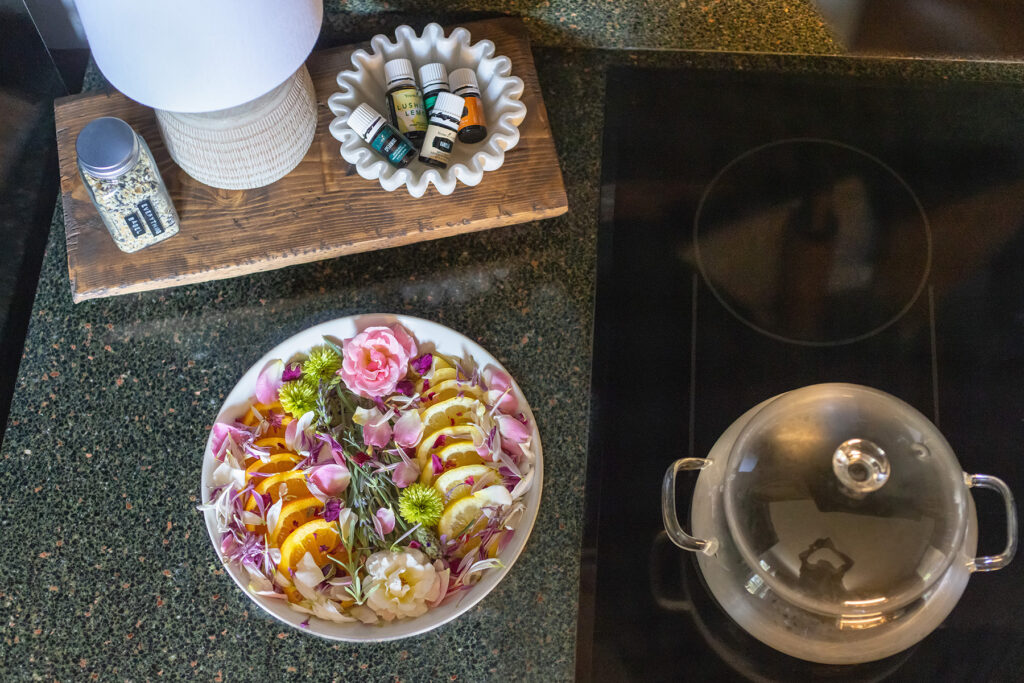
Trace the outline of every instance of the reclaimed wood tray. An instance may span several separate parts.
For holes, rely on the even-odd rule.
[[[442,196],[432,186],[422,198],[413,198],[402,189],[386,193],[375,180],[362,179],[339,154],[340,144],[327,130],[333,116],[325,102],[337,90],[337,73],[351,67],[350,54],[367,43],[314,52],[306,62],[316,90],[319,119],[314,143],[298,167],[268,187],[241,191],[215,189],[194,180],[172,162],[160,136],[153,111],[115,91],[77,95],[54,101],[70,283],[74,302],[231,277],[302,263],[557,216],[568,211],[566,194],[524,23],[516,18],[501,18],[465,23],[474,41],[486,38],[496,43],[496,54],[508,56],[525,86],[522,99],[528,109],[518,145],[506,153],[502,168],[486,173],[479,186],[459,185],[452,195]],[[89,121],[100,116],[116,116],[126,121],[146,139],[158,163],[180,217],[179,235],[132,254],[122,253],[115,245],[91,202],[77,170],[75,148],[76,136]]]

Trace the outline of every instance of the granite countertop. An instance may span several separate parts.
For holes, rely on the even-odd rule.
[[[10,417],[0,453],[0,638],[0,671],[15,679],[152,679],[194,676],[207,680],[363,679],[376,680],[563,680],[573,678],[588,409],[603,102],[605,69],[611,64],[683,64],[773,70],[806,68],[807,58],[793,57],[607,52],[568,46],[639,40],[655,48],[666,42],[648,15],[615,32],[619,3],[605,3],[587,23],[585,2],[527,3],[539,75],[564,175],[571,210],[555,219],[169,290],[71,304],[61,214],[55,215]],[[450,625],[405,641],[361,646],[322,641],[281,625],[251,604],[220,567],[196,507],[202,446],[221,401],[244,370],[273,345],[311,325],[341,316],[378,311],[409,314],[439,321],[479,341],[515,374],[536,412],[545,447],[545,488],[540,516],[524,554],[491,595]],[[723,14],[719,2],[698,6],[680,2],[664,26],[689,47],[770,47],[813,52],[835,47],[804,2],[766,2],[759,18],[794,13],[803,18],[792,26],[767,27],[748,11]],[[328,3],[326,42],[361,38],[418,18],[394,12],[376,15],[383,2]],[[937,78],[969,68],[950,63],[937,74],[922,66],[899,64],[879,68]],[[835,60],[826,67],[844,73],[854,60]],[[692,16],[718,26],[701,33]],[[984,77],[1003,77],[996,67],[980,67]],[[510,1],[482,11],[514,10]],[[471,14],[448,14],[454,22]]]

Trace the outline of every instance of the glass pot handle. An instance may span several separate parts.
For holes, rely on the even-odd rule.
[[[966,485],[971,488],[977,487],[990,489],[999,493],[1003,498],[1007,520],[1007,544],[1003,552],[997,555],[977,557],[969,563],[969,570],[974,571],[993,571],[1003,568],[1011,562],[1016,552],[1018,537],[1018,529],[1016,511],[1013,495],[1008,486],[999,478],[983,474],[970,474],[964,473],[964,478]]]
[[[663,522],[670,539],[674,543],[682,549],[695,552],[699,551],[709,555],[713,555],[718,545],[716,539],[704,540],[692,536],[685,531],[679,523],[676,511],[676,476],[680,470],[699,470],[708,467],[712,461],[708,459],[698,458],[683,458],[671,463],[664,477],[662,491],[662,512]]]

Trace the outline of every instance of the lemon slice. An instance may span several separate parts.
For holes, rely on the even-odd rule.
[[[454,538],[481,530],[486,526],[487,518],[483,508],[488,507],[498,507],[512,505],[512,499],[507,489],[501,485],[494,485],[483,489],[469,496],[462,497],[448,504],[444,510],[439,521],[438,530],[439,534]]]
[[[433,357],[433,362],[431,375],[429,379],[430,387],[447,380],[456,378],[457,372],[452,365],[440,356],[435,354]],[[422,378],[416,382],[416,392],[420,394],[423,390],[424,381]]]
[[[446,466],[450,463],[457,467],[484,463],[482,458],[478,454],[472,440],[460,439],[446,443],[435,451],[442,463]],[[429,485],[435,475],[433,459],[428,456],[422,467],[420,483]]]
[[[474,422],[486,411],[486,406],[476,398],[470,395],[456,396],[429,406],[420,412],[420,417],[424,426],[424,434],[428,436],[441,428]]]
[[[424,397],[423,406],[430,406],[460,395],[469,396],[473,397],[479,400],[483,398],[483,392],[476,386],[465,381],[461,381],[454,379],[448,379],[430,387]]]
[[[450,439],[478,439],[482,441],[486,439],[486,435],[480,427],[473,423],[464,423],[451,426],[446,426],[432,432],[425,431],[425,435],[417,447],[416,456],[421,468],[435,451],[434,445],[440,437],[444,436],[446,441]],[[446,444],[440,444],[437,449],[441,448]]]
[[[502,478],[494,468],[481,464],[471,464],[454,468],[441,474],[434,483],[434,487],[443,496],[445,501],[449,503],[469,495],[472,487],[466,480],[472,478],[475,483],[483,482],[488,485],[500,483]]]

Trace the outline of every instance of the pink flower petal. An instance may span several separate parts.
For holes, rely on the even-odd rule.
[[[267,404],[272,403],[278,399],[278,392],[283,383],[284,362],[279,359],[275,359],[268,362],[257,377],[255,393],[257,399],[260,403]]]
[[[392,479],[395,485],[399,488],[404,488],[419,480],[420,470],[418,464],[410,461],[406,461],[398,464],[392,473]]]
[[[341,494],[348,487],[350,480],[350,473],[348,469],[345,465],[333,464],[328,464],[315,467],[310,471],[309,480],[328,496],[335,497]]]
[[[413,410],[405,413],[397,420],[394,426],[394,440],[399,446],[408,447],[413,447],[417,446],[422,437],[423,431],[423,425],[417,412]]]
[[[369,413],[362,426],[363,438],[364,443],[369,446],[384,447],[391,441],[392,435],[392,429],[390,423],[380,412],[376,407],[367,411]]]
[[[247,443],[252,440],[252,433],[240,427],[230,424],[218,422],[213,425],[212,432],[213,436],[211,446],[213,453],[218,460],[223,460],[228,436],[230,435],[231,439],[237,446],[242,447]]]
[[[392,532],[395,525],[395,514],[390,508],[380,507],[375,514],[376,518],[380,521],[381,529],[384,535]]]
[[[507,439],[517,443],[522,443],[530,438],[530,431],[527,426],[512,416],[498,414],[494,417],[498,425],[498,429],[503,439]]]

